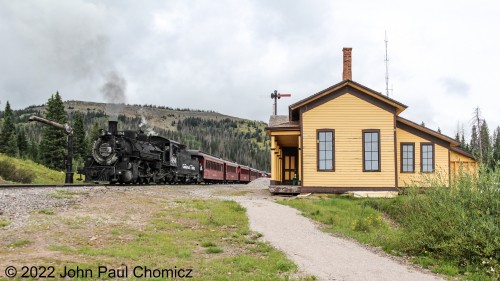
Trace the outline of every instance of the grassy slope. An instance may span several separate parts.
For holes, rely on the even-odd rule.
[[[21,168],[28,169],[34,172],[36,176],[32,183],[35,184],[60,184],[64,183],[65,176],[64,172],[55,171],[48,168],[40,164],[34,162],[30,160],[24,160],[10,157],[0,153],[0,160],[6,160],[12,163],[17,167]],[[2,180],[0,180],[0,183],[2,183]]]

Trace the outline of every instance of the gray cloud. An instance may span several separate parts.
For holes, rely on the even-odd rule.
[[[440,81],[445,90],[448,94],[457,96],[462,97],[469,95],[470,91],[470,86],[468,83],[461,79],[456,77],[446,77],[441,79],[440,80]]]
[[[480,106],[486,112],[499,112],[486,107],[499,103],[498,98],[489,96],[488,82],[495,80],[496,69],[480,63],[485,62],[492,66],[500,64],[495,47],[500,44],[493,27],[498,26],[497,7],[470,6],[465,2],[458,1],[449,14],[449,5],[432,3],[436,19],[426,17],[428,12],[423,2],[409,9],[406,3],[391,3],[391,9],[372,1],[354,0],[349,2],[320,0],[276,1],[210,1],[200,0],[184,1],[80,0],[66,1],[46,0],[0,1],[0,73],[0,101],[9,100],[14,108],[43,103],[58,89],[63,98],[103,102],[111,100],[100,91],[108,81],[108,73],[118,73],[126,86],[124,100],[129,103],[152,104],[212,110],[245,118],[267,120],[272,111],[270,93],[275,90],[292,94],[292,98],[280,99],[278,109],[281,114],[286,114],[288,105],[341,81],[342,68],[341,51],[343,46],[353,47],[353,79],[377,91],[384,91],[384,30],[388,30],[391,82],[394,86],[394,98],[408,105],[408,111],[416,121],[433,120],[428,115],[449,110],[448,116],[457,116],[452,110],[472,104]],[[447,117],[440,125],[444,132],[453,131],[457,120]],[[483,42],[480,53],[473,44],[463,44],[463,38],[474,36],[476,42]],[[429,104],[434,106],[436,99],[449,105],[429,112]],[[474,21],[464,22],[461,15],[478,15]],[[494,123],[500,123],[500,116],[485,116]],[[462,99],[449,99],[450,95]]]

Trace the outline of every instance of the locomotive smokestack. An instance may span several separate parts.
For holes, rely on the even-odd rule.
[[[111,135],[116,135],[118,130],[117,129],[117,123],[119,122],[115,121],[110,121],[112,120],[108,121],[108,130]]]

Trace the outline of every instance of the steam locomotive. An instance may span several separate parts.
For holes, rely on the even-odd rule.
[[[246,183],[266,174],[257,170],[244,166],[195,150],[188,150],[185,145],[179,143],[160,136],[149,136],[140,131],[118,131],[117,121],[108,121],[108,130],[101,129],[99,138],[94,142],[91,155],[85,157],[84,167],[77,171],[85,176],[85,182],[104,182],[126,184],[146,184],[150,183],[165,184],[181,183],[185,184],[208,183]]]

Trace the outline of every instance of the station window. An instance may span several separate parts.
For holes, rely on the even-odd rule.
[[[380,167],[380,130],[363,130],[363,172],[378,172],[381,170]]]
[[[424,173],[430,173],[434,172],[434,144],[430,143],[421,143],[421,172]]]
[[[413,143],[401,143],[401,172],[406,173],[411,173],[415,172],[415,144]]]
[[[317,133],[317,167],[318,171],[334,171],[335,167],[334,162],[334,152],[335,130],[318,130]]]

